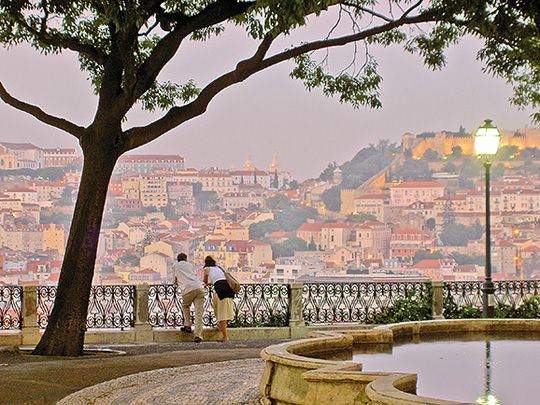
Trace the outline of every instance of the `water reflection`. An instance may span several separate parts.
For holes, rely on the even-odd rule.
[[[353,361],[363,364],[363,371],[389,371],[413,373],[418,374],[417,395],[459,402],[475,403],[485,405],[521,405],[539,403],[540,391],[538,381],[540,381],[540,338],[529,335],[527,340],[511,340],[506,337],[502,340],[496,340],[501,337],[487,336],[471,341],[462,341],[458,340],[414,343],[393,347],[392,353],[362,354],[354,352]]]
[[[491,387],[492,379],[491,373],[492,369],[491,345],[491,341],[487,340],[485,342],[485,395],[477,399],[476,403],[483,405],[500,405],[499,399],[497,397],[493,392]]]

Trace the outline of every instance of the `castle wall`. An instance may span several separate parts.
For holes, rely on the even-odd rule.
[[[460,145],[463,155],[469,155],[474,154],[474,141],[473,137],[455,137],[444,132],[436,133],[435,137],[423,139],[417,139],[418,142],[412,150],[414,157],[423,156],[427,149],[431,149],[437,152],[440,157],[452,154],[452,149]],[[514,136],[515,131],[501,130],[501,142],[500,146],[517,146],[520,150],[529,147],[536,147],[540,148],[540,128],[527,128],[518,130],[524,136]],[[411,145],[415,144],[407,137],[407,144]]]

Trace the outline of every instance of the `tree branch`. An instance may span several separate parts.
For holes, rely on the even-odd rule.
[[[351,7],[362,11],[373,16],[381,19],[387,22],[391,22],[394,20],[382,14],[378,13],[373,10],[367,8],[360,5],[347,2],[342,2],[343,6]]]
[[[183,106],[171,108],[162,118],[144,127],[136,127],[126,131],[128,138],[128,150],[141,146],[155,139],[186,121],[204,113],[212,99],[223,90],[246,79],[256,73],[282,62],[312,51],[327,48],[341,46],[354,42],[359,41],[378,34],[389,31],[400,26],[427,22],[433,19],[432,13],[429,12],[412,17],[403,16],[395,21],[354,34],[342,37],[317,41],[301,45],[274,55],[263,60],[274,38],[270,36],[265,37],[255,54],[249,59],[239,62],[234,70],[223,75],[207,85],[195,100]]]
[[[0,98],[7,104],[19,110],[27,113],[33,116],[40,121],[64,131],[80,139],[84,133],[85,129],[62,118],[55,117],[46,113],[38,107],[21,101],[11,96],[6,90],[0,81]]]
[[[193,102],[180,107],[174,107],[162,118],[144,127],[136,127],[126,131],[128,142],[126,151],[143,145],[153,140],[184,122],[202,114],[206,111],[208,105],[214,96],[226,88],[236,83],[243,81],[258,70],[258,66],[262,61],[273,41],[275,37],[271,35],[267,35],[262,41],[254,55],[250,58],[238,63],[235,70],[223,75],[207,85]]]
[[[102,64],[105,62],[106,55],[95,47],[89,44],[82,43],[76,38],[57,34],[53,34],[44,30],[45,26],[43,21],[42,21],[40,30],[36,30],[31,26],[22,18],[17,18],[17,22],[40,42],[45,45],[71,50],[83,54],[97,63]]]
[[[192,32],[217,24],[237,15],[241,14],[247,11],[254,2],[252,1],[239,2],[232,0],[222,0],[213,3],[198,14],[188,18],[181,24],[177,24],[173,31],[163,37],[146,61],[139,68],[137,74],[138,81],[132,93],[132,101],[134,102],[144,94],[155,81],[159,73],[163,68],[176,53],[183,39]]]

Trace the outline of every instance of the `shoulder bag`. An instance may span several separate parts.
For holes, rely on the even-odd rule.
[[[232,291],[236,294],[240,291],[241,287],[241,285],[238,281],[231,273],[226,271],[220,266],[218,266],[224,273],[227,282]]]

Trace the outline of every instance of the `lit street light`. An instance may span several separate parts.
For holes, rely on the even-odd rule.
[[[495,289],[492,281],[491,266],[491,232],[490,209],[490,171],[491,163],[489,160],[489,155],[494,155],[497,153],[501,137],[499,130],[491,124],[491,120],[486,119],[484,125],[478,128],[474,137],[474,145],[477,155],[486,155],[486,159],[484,163],[485,171],[486,214],[485,221],[486,230],[485,265],[485,279],[482,286],[483,300],[483,318],[494,318],[495,294]]]

